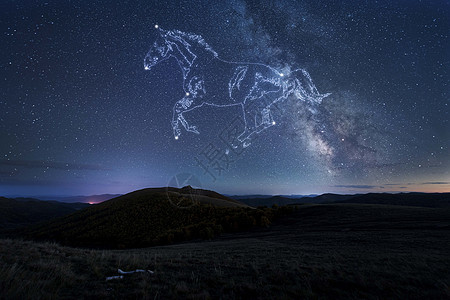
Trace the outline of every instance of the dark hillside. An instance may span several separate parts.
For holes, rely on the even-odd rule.
[[[174,205],[174,201],[170,201],[165,187],[158,189],[145,189],[134,192],[97,204],[66,217],[54,220],[41,225],[30,228],[22,232],[25,237],[42,240],[55,240],[67,245],[89,247],[125,248],[140,247],[176,242],[198,238],[211,238],[223,232],[232,232],[250,228],[254,226],[267,226],[274,217],[285,209],[254,209],[216,193],[203,190],[196,191],[189,188],[178,189],[169,187],[169,196],[182,204],[190,204],[182,207]],[[190,199],[194,193],[195,200]],[[218,198],[208,197],[213,196]]]

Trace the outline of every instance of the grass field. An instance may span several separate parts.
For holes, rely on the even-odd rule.
[[[292,214],[276,222],[270,227],[234,234],[226,234],[210,241],[203,241],[141,249],[121,250],[95,250],[64,247],[55,244],[6,239],[0,241],[0,289],[3,298],[16,299],[31,298],[35,299],[128,298],[160,299],[173,298],[204,299],[262,299],[266,298],[297,299],[450,299],[450,210],[444,209],[420,208],[349,204],[329,205],[304,205]],[[127,275],[122,279],[106,281],[106,277],[118,275],[117,268],[125,270],[148,269],[156,273],[139,273]]]

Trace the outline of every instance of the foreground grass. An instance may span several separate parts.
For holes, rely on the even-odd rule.
[[[0,288],[3,298],[18,299],[142,298],[154,299],[179,298],[206,299],[226,298],[237,299],[249,298],[342,299],[450,299],[450,233],[448,229],[447,212],[428,210],[412,210],[407,213],[403,210],[360,208],[340,206],[319,206],[325,209],[302,208],[292,216],[268,229],[258,229],[251,232],[223,236],[212,241],[133,250],[92,250],[71,248],[49,243],[39,243],[8,239],[0,240]],[[107,276],[117,275],[117,268],[125,270],[148,269],[155,271],[154,275],[147,273],[130,274],[123,279],[105,281]],[[364,211],[368,213],[361,218],[356,217]]]

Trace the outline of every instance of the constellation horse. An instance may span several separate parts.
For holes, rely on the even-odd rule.
[[[286,100],[289,96],[294,95],[297,99],[313,104],[319,103],[330,94],[320,94],[314,84],[308,72],[303,69],[283,73],[267,65],[259,63],[251,63],[231,62],[221,59],[218,55],[205,41],[201,36],[176,30],[168,31],[155,26],[158,30],[159,36],[145,57],[144,62],[144,70],[149,70],[157,64],[170,58],[174,58],[178,63],[183,75],[183,88],[185,93],[184,97],[176,102],[173,108],[172,126],[175,139],[179,138],[181,134],[180,124],[189,132],[200,134],[197,126],[188,123],[183,114],[205,105],[220,107],[241,106],[245,128],[242,133],[236,138],[243,148],[249,146],[252,136],[276,124],[271,113],[271,108],[275,103]]]

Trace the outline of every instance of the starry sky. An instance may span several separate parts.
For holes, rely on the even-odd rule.
[[[167,186],[179,174],[189,174],[199,186],[227,194],[298,194],[388,192],[450,192],[450,126],[449,121],[450,41],[450,2],[441,0],[337,1],[314,0],[248,1],[239,0],[209,1],[194,0],[184,1],[5,1],[0,2],[0,195],[81,195],[129,192],[140,188]],[[323,100],[313,116],[301,100],[290,98],[279,104],[273,116],[277,124],[261,132],[244,151],[232,151],[222,158],[231,149],[222,138],[238,115],[237,109],[205,106],[185,115],[198,127],[200,134],[183,131],[179,139],[174,139],[171,123],[173,106],[183,95],[181,68],[174,59],[162,62],[150,70],[144,70],[144,58],[158,36],[155,24],[167,30],[178,30],[201,35],[223,60],[238,62],[258,62],[278,68],[303,68],[309,72],[318,91],[332,94]]]

